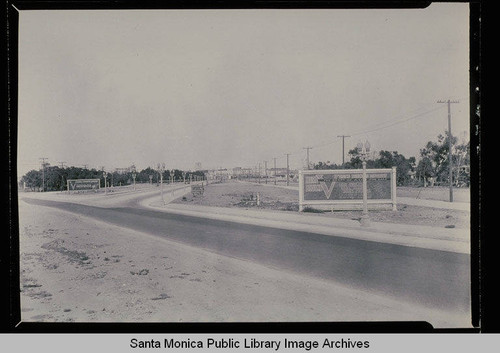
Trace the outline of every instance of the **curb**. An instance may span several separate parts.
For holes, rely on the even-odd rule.
[[[466,230],[455,230],[426,227],[426,233],[432,232],[432,234],[424,234],[408,227],[396,224],[374,223],[368,228],[364,228],[356,221],[331,219],[321,224],[311,223],[312,218],[301,222],[289,219],[291,215],[280,215],[269,213],[257,215],[258,211],[248,212],[244,215],[240,212],[230,211],[219,208],[204,206],[186,207],[176,204],[168,204],[164,206],[151,204],[150,199],[145,199],[140,202],[143,207],[152,208],[169,213],[225,221],[296,231],[315,233],[331,236],[347,238],[419,248],[452,252],[470,254],[470,244],[466,235]],[[383,229],[388,227],[392,229]]]

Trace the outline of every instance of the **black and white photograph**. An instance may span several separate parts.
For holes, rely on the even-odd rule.
[[[471,188],[476,177],[470,163],[476,148],[471,146],[470,29],[470,5],[465,2],[442,2],[420,8],[72,9],[18,10],[17,174],[20,313],[21,323],[232,323],[424,322],[441,329],[473,329],[474,275],[472,268]]]

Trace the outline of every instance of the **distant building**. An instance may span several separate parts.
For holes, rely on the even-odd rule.
[[[232,171],[229,170],[224,168],[225,169],[221,168],[219,169],[215,169],[206,171],[205,175],[206,173],[207,180],[219,180],[219,181],[231,179],[232,177]]]
[[[122,168],[115,168],[115,172],[119,174],[125,174],[133,172],[136,168],[135,165],[131,165],[133,166]]]
[[[232,169],[232,176],[235,178],[241,177],[246,178],[244,177],[249,177],[253,175],[253,172],[251,168],[247,168],[237,167]]]

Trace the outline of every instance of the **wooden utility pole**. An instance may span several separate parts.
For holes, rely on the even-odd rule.
[[[267,161],[264,161],[265,167],[265,182],[267,185],[268,180],[267,182]]]
[[[449,198],[450,202],[453,202],[453,174],[452,151],[452,144],[451,121],[451,103],[459,103],[459,101],[452,101],[448,99],[449,100],[443,101],[439,101],[436,103],[447,103],[448,111],[448,145],[449,151],[448,155],[449,163]]]
[[[290,153],[287,153],[285,154],[287,158],[287,167],[286,171],[287,169],[286,180],[286,185],[289,186],[289,157]]]
[[[61,177],[61,188],[63,188],[64,184],[64,176],[61,174],[60,173]],[[59,168],[64,169],[64,164],[67,162],[60,162],[58,163],[62,166]]]
[[[307,170],[311,169],[310,168],[309,159],[309,150],[313,148],[311,147],[304,147],[303,149],[307,150]]]
[[[45,160],[49,159],[45,157],[40,157],[42,169],[42,192],[46,191],[45,190],[45,177],[44,172],[46,163]]]
[[[336,137],[342,137],[342,165],[344,165],[345,161],[345,138],[348,137],[352,137],[348,135],[339,135]]]

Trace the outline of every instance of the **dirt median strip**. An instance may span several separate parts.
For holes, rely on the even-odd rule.
[[[298,190],[288,189],[277,187],[267,184],[258,184],[233,181],[232,182],[210,185],[206,186],[203,195],[195,196],[189,193],[172,201],[171,204],[217,207],[241,210],[253,210],[286,212],[298,212]],[[392,224],[431,226],[439,228],[449,227],[463,229],[470,229],[470,212],[466,210],[427,207],[416,204],[400,204],[397,211],[387,210],[374,210],[370,211],[371,222],[382,222]],[[309,209],[315,214],[323,218],[327,218],[360,221],[361,211],[337,211]]]

